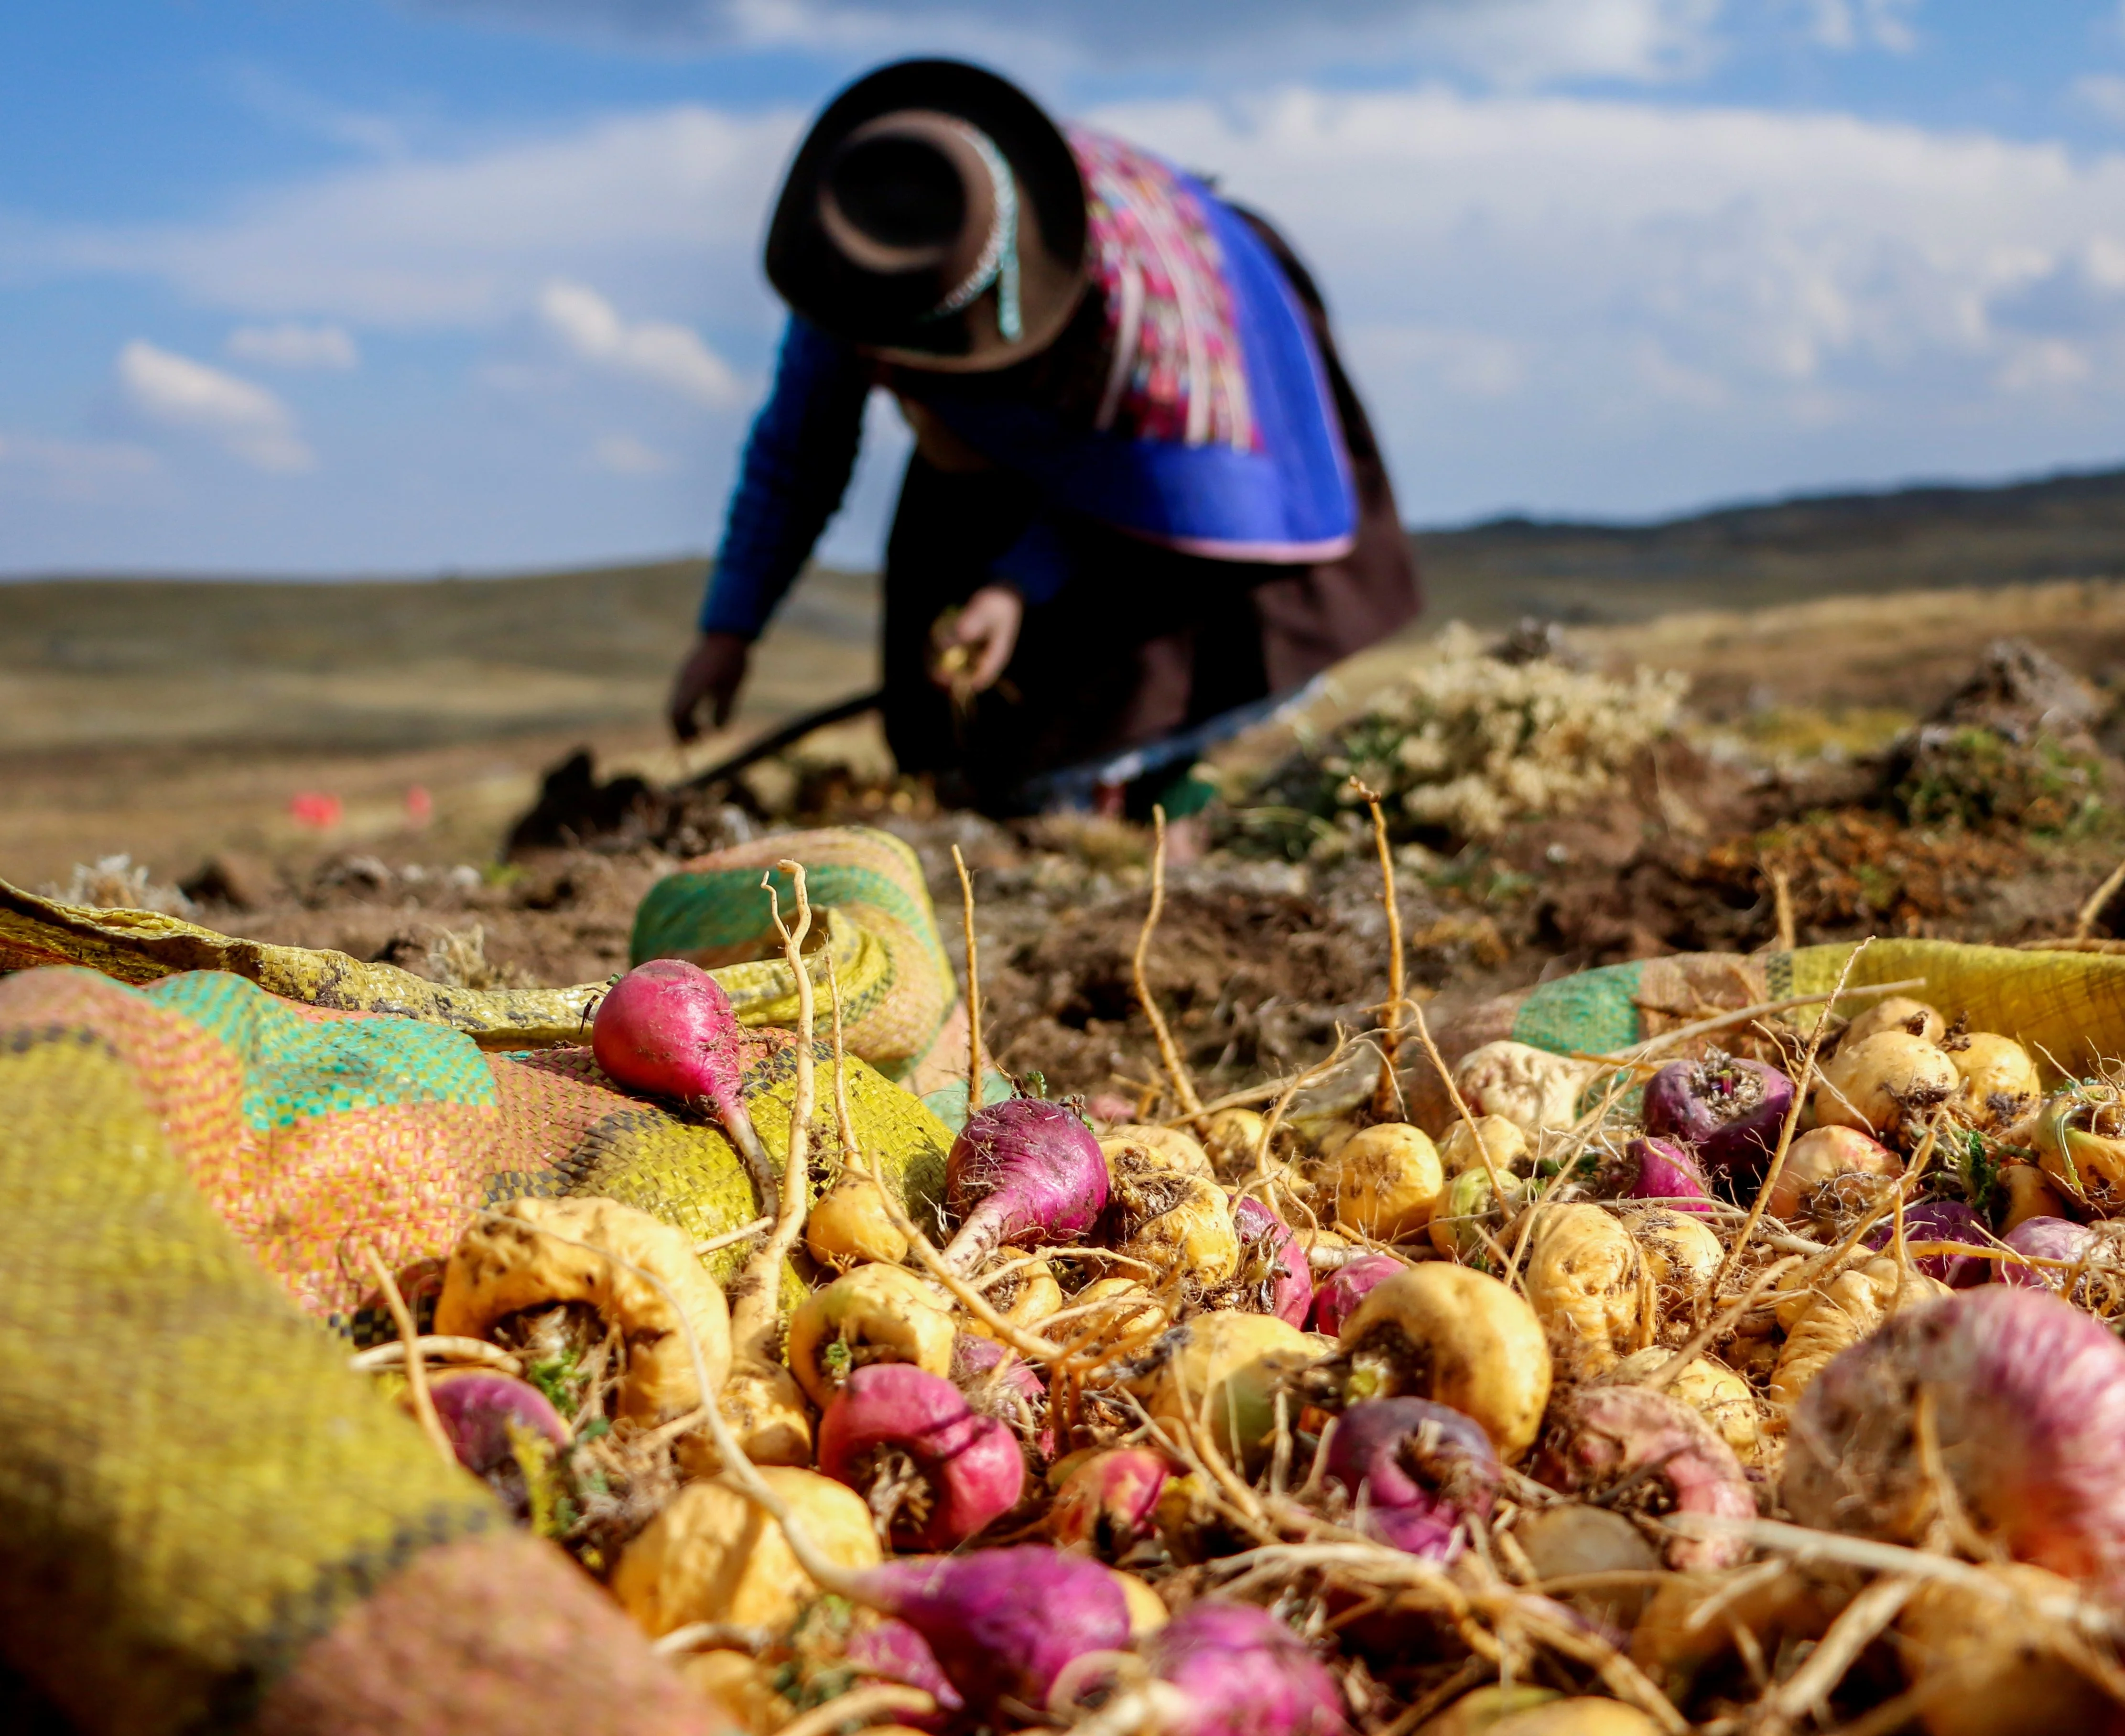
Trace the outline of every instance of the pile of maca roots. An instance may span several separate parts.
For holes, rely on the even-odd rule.
[[[623,1083],[713,1105],[756,1172],[759,1246],[726,1292],[681,1231],[612,1201],[525,1199],[478,1219],[454,1252],[405,1399],[448,1449],[596,1577],[736,1727],[753,1732],[1077,1730],[1082,1736],[1286,1736],[1923,1730],[1940,1734],[2125,1729],[2116,1645],[2125,1572],[2125,1267],[2109,1212],[2125,1201],[2125,1093],[2099,1082],[2044,1094],[2029,1054],[1911,999],[1835,997],[1812,1034],[1738,1015],[1723,1040],[1779,1057],[1585,1061],[1496,1042],[1453,1068],[1454,1114],[1437,1134],[1364,1112],[1288,1122],[1292,1091],[1152,1125],[1090,1120],[1082,1106],[1020,1097],[973,1115],[949,1152],[948,1236],[929,1237],[858,1142],[803,1003],[789,1185],[765,1160],[736,1087],[740,1038],[717,985],[693,966],[660,962],[623,978],[596,1016],[597,1058]],[[814,1201],[808,1111],[839,1100],[840,1165]]]

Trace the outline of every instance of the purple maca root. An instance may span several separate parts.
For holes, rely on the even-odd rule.
[[[1025,1545],[960,1554],[902,1558],[862,1572],[855,1582],[865,1600],[904,1620],[923,1636],[946,1677],[977,1714],[991,1713],[1007,1697],[1028,1706],[1044,1707],[1061,1672],[1076,1658],[1091,1652],[1127,1649],[1132,1640],[1128,1606],[1116,1577],[1104,1565],[1084,1555],[1042,1545]]]
[[[1445,1564],[1457,1558],[1465,1544],[1465,1521],[1489,1515],[1502,1474],[1491,1438],[1476,1422],[1451,1408],[1417,1397],[1365,1400],[1349,1408],[1336,1421],[1323,1447],[1323,1477],[1342,1488],[1357,1510],[1355,1526],[1377,1540],[1407,1553]]]
[[[1105,1160],[1089,1127],[1066,1105],[1032,1098],[1017,1098],[986,1108],[970,1118],[952,1145],[946,1164],[947,1201],[960,1226],[943,1254],[955,1272],[971,1273],[1000,1245],[1038,1246],[1069,1240],[1093,1229],[1108,1201],[1109,1178]]]
[[[1904,1210],[1904,1230],[1906,1243],[1948,1243],[1983,1248],[1993,1241],[1989,1225],[1977,1212],[1963,1202],[1937,1200],[1918,1202]],[[1977,1255],[1941,1254],[1917,1256],[1911,1262],[1914,1270],[1958,1290],[1986,1283],[1992,1275],[1992,1262]],[[1894,1238],[1894,1222],[1886,1219],[1868,1233],[1865,1245],[1876,1251],[1888,1247]]]
[[[1644,1088],[1643,1120],[1648,1135],[1675,1140],[1694,1149],[1706,1171],[1759,1172],[1774,1149],[1794,1094],[1791,1080],[1775,1067],[1712,1050],[1700,1061],[1673,1063],[1661,1068]]]
[[[974,1411],[954,1383],[911,1364],[880,1363],[855,1369],[825,1410],[818,1431],[818,1469],[865,1496],[880,1532],[898,1548],[940,1550],[957,1547],[1015,1506],[1024,1488],[1025,1461],[1015,1437],[1004,1423]]]

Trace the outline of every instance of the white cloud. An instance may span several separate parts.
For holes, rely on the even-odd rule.
[[[1726,0],[1340,0],[1333,7],[1268,0],[1053,0],[1038,7],[998,8],[992,0],[416,0],[427,10],[577,35],[614,36],[684,50],[794,48],[857,62],[908,53],[948,53],[1048,72],[1159,64],[1298,74],[1331,64],[1395,65],[1426,58],[1449,62],[1483,78],[1515,85],[1595,78],[1660,82],[1699,70],[1711,59]],[[1864,12],[1901,10],[1901,0],[1856,0]]]
[[[192,300],[241,314],[410,328],[488,328],[524,310],[546,280],[594,278],[626,299],[704,305],[714,318],[757,322],[764,304],[756,262],[767,203],[801,125],[794,111],[731,116],[691,105],[605,119],[586,126],[460,154],[368,164],[255,196],[221,218],[182,224],[61,227],[0,233],[0,268],[21,276],[87,271],[144,275],[171,283]]]
[[[319,370],[348,371],[357,367],[360,356],[353,338],[343,327],[331,323],[311,325],[290,321],[271,325],[250,325],[237,328],[224,345],[229,355],[240,360],[292,370]]]
[[[1812,40],[1820,46],[1843,51],[1870,45],[1897,53],[1911,53],[1918,40],[1911,21],[1919,9],[1920,0],[1806,0]]]
[[[675,468],[672,458],[630,434],[614,432],[600,436],[592,446],[591,458],[595,467],[618,475],[640,476],[667,474]]]
[[[314,455],[299,436],[292,414],[274,394],[252,383],[139,339],[122,348],[115,362],[120,384],[130,405],[146,420],[177,430],[205,436],[261,469],[278,472],[304,471],[314,467]]]
[[[729,408],[741,402],[744,388],[729,366],[706,346],[695,331],[675,323],[652,321],[628,323],[605,296],[580,283],[556,280],[545,284],[538,298],[538,311],[543,326],[577,360],[671,390],[709,408]]]

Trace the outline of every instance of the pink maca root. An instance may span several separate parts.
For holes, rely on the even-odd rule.
[[[1344,1323],[1374,1286],[1407,1268],[1404,1262],[1388,1255],[1367,1254],[1351,1261],[1323,1279],[1312,1293],[1312,1330],[1327,1335],[1340,1335]]]
[[[727,993],[706,971],[686,960],[665,959],[648,961],[623,975],[599,1002],[591,1031],[591,1050],[600,1068],[615,1082],[631,1089],[679,1100],[708,1100],[735,1140],[757,1145],[743,1096],[744,1036]]]
[[[1096,1452],[1077,1465],[1063,1483],[1048,1513],[1048,1533],[1058,1545],[1110,1557],[1119,1555],[1153,1530],[1158,1502],[1171,1474],[1166,1460],[1146,1448],[1123,1447]]]
[[[1939,1493],[1925,1464],[1929,1458],[1951,1484],[1968,1522],[2014,1556],[2119,1597],[2125,1586],[2125,1347],[2104,1323],[2043,1290],[1991,1283],[1895,1315],[1878,1333],[1835,1358],[1804,1394],[1791,1427],[1782,1494],[1793,1517],[1802,1524],[1915,1542],[1939,1512]],[[1934,1450],[1922,1454],[1921,1414]]]
[[[817,1464],[821,1471],[864,1494],[895,1547],[933,1550],[954,1549],[1016,1505],[1024,1488],[1025,1461],[1015,1437],[1004,1423],[974,1411],[954,1383],[911,1364],[879,1362],[854,1370],[827,1408],[818,1428]]]
[[[1143,1649],[1156,1677],[1181,1691],[1171,1701],[1163,1736],[1333,1736],[1346,1729],[1342,1698],[1334,1678],[1296,1632],[1266,1611],[1249,1604],[1204,1601],[1193,1605],[1149,1638]]]
[[[1244,1196],[1234,1202],[1232,1216],[1241,1245],[1241,1280],[1260,1296],[1260,1311],[1303,1327],[1313,1300],[1312,1281],[1306,1256],[1292,1230],[1270,1208],[1253,1196]]]
[[[1656,1514],[1670,1512],[1739,1521],[1756,1519],[1759,1511],[1746,1473],[1732,1451],[1694,1408],[1664,1392],[1633,1385],[1576,1387],[1557,1402],[1537,1469],[1538,1479],[1567,1493],[1604,1492],[1616,1507]],[[1673,1540],[1667,1545],[1667,1563],[1680,1572],[1738,1565],[1750,1552],[1748,1537],[1738,1529],[1732,1533]]]

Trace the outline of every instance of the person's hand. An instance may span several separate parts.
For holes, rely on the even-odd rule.
[[[700,732],[697,715],[704,701],[709,705],[713,726],[719,729],[727,723],[747,671],[752,642],[739,635],[724,632],[704,632],[675,676],[667,702],[667,715],[676,738],[682,743],[694,741]]]
[[[1014,653],[1025,613],[1024,600],[1014,588],[1000,584],[985,586],[973,592],[941,637],[942,655],[934,661],[931,676],[937,686],[975,694],[989,689],[1001,677]]]

